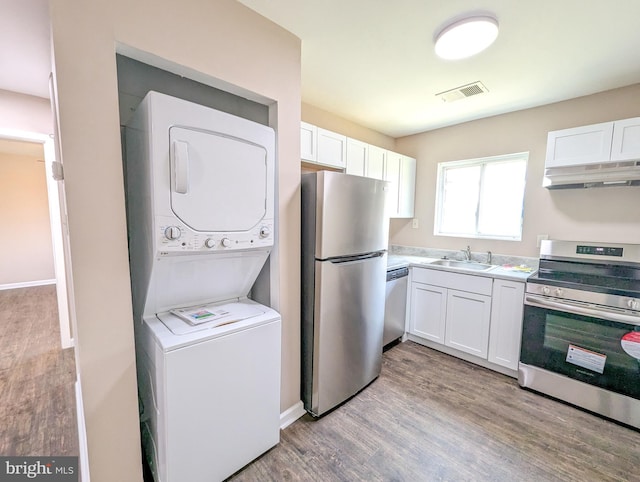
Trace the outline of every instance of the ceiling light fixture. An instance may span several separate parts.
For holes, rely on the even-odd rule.
[[[497,20],[494,16],[487,14],[467,16],[446,25],[435,35],[435,52],[439,57],[449,60],[454,60],[466,58],[481,52],[492,44],[498,36],[498,24]]]

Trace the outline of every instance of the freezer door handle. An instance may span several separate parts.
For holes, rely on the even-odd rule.
[[[380,257],[384,255],[386,251],[378,251],[378,252],[349,256],[329,258],[326,260],[334,264],[340,264],[360,261],[363,260]]]

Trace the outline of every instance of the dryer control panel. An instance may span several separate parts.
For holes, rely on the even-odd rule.
[[[197,232],[174,218],[158,219],[156,236],[157,248],[161,255],[167,255],[178,252],[210,252],[221,251],[244,250],[253,248],[274,246],[274,227],[272,221],[264,221],[248,231],[238,232],[217,232],[213,233]]]

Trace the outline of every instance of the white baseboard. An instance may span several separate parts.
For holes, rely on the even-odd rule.
[[[45,285],[56,284],[56,279],[50,279],[46,280],[40,280],[24,282],[3,284],[0,285],[0,290],[7,290],[21,288],[39,286]]]
[[[78,429],[79,453],[79,470],[81,479],[81,482],[90,482],[88,451],[88,444],[86,434],[86,429],[80,381],[78,379],[75,384],[76,406],[77,423]]]
[[[285,428],[294,422],[299,418],[303,416],[306,412],[302,401],[299,401],[283,412],[280,416],[280,430]]]

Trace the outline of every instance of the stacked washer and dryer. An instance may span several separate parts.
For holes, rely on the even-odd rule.
[[[209,482],[226,478],[279,442],[281,317],[277,312],[248,298],[250,291],[269,255],[274,243],[274,189],[275,137],[272,128],[241,118],[156,92],[149,92],[126,127],[126,176],[127,210],[142,437],[145,455],[156,482]]]

